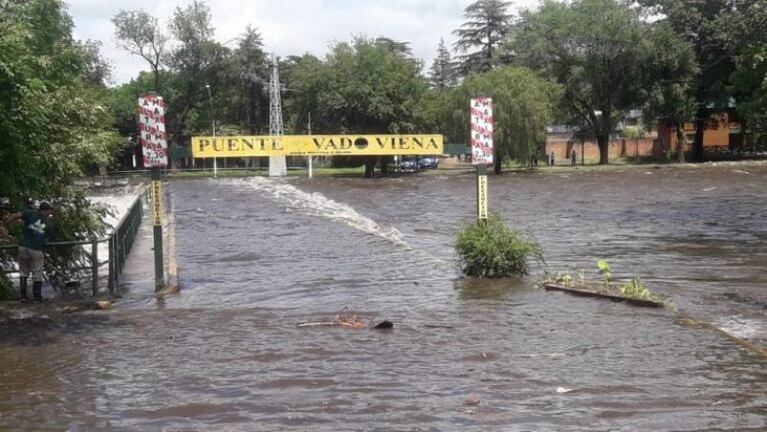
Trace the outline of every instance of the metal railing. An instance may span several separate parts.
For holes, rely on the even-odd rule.
[[[63,248],[90,247],[86,252],[89,265],[74,264],[66,267],[65,272],[70,275],[82,275],[86,271],[85,275],[90,279],[91,292],[94,297],[98,294],[100,282],[100,268],[108,265],[107,287],[110,294],[114,294],[119,286],[119,280],[127,258],[133,245],[143,217],[143,200],[144,194],[140,194],[133,202],[130,207],[107,237],[97,239],[81,241],[49,242],[45,245],[46,250]],[[105,243],[108,245],[107,259],[99,262],[99,246]],[[0,245],[0,251],[7,251],[14,252],[18,249],[18,245]],[[3,267],[2,272],[6,274],[18,272],[18,268],[8,270]]]

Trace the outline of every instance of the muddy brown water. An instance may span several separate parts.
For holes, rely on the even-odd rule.
[[[764,430],[767,426],[767,373],[765,360],[707,328],[685,326],[673,311],[640,308],[534,288],[542,269],[527,278],[490,281],[459,278],[451,241],[460,224],[474,215],[474,176],[436,175],[367,180],[352,178],[210,180],[176,181],[170,186],[176,218],[178,258],[182,293],[159,304],[147,298],[152,284],[134,284],[115,311],[74,314],[65,318],[22,320],[0,328],[0,430],[307,430],[316,431],[371,430],[439,431],[448,430]],[[490,207],[514,225],[531,231],[541,242],[552,270],[585,268],[591,277],[598,257],[608,259],[618,277],[639,274],[648,286],[668,296],[683,311],[763,346],[767,340],[767,187],[767,166],[722,166],[512,174],[490,178]],[[298,322],[326,320],[346,306],[372,322],[389,318],[396,325],[391,331],[295,326]]]

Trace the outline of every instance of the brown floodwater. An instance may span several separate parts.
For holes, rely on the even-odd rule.
[[[432,174],[368,180],[355,178],[199,180],[175,181],[169,187],[176,220],[181,293],[160,303],[150,298],[152,281],[132,284],[116,310],[20,320],[0,328],[0,430],[309,430],[498,431],[535,430],[765,430],[767,423],[767,360],[707,326],[688,326],[679,313],[700,319],[763,348],[767,343],[767,165],[722,165],[681,168],[634,167],[623,170],[519,173],[490,178],[490,208],[515,226],[531,231],[543,246],[550,271],[583,271],[594,278],[597,258],[608,259],[617,277],[639,275],[648,287],[669,297],[681,312],[642,308],[536,289],[545,267],[535,267],[533,275],[520,279],[478,280],[460,278],[452,244],[457,229],[474,215],[474,176]],[[302,322],[327,320],[346,307],[373,323],[387,318],[395,324],[390,331],[295,326]]]

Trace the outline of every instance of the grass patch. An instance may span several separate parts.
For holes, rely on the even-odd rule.
[[[543,263],[543,252],[540,246],[530,234],[510,228],[499,215],[492,215],[486,220],[478,220],[464,226],[457,236],[456,247],[462,270],[468,276],[492,278],[525,275],[529,273],[529,265],[531,258]]]

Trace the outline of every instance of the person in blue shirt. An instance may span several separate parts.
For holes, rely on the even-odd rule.
[[[8,222],[19,220],[23,223],[18,250],[18,261],[20,276],[20,298],[22,302],[27,302],[27,280],[31,273],[33,284],[33,301],[43,301],[42,294],[42,288],[44,261],[43,250],[47,242],[47,230],[53,210],[50,204],[42,201],[37,210],[32,209],[21,212],[11,213],[7,218]]]

